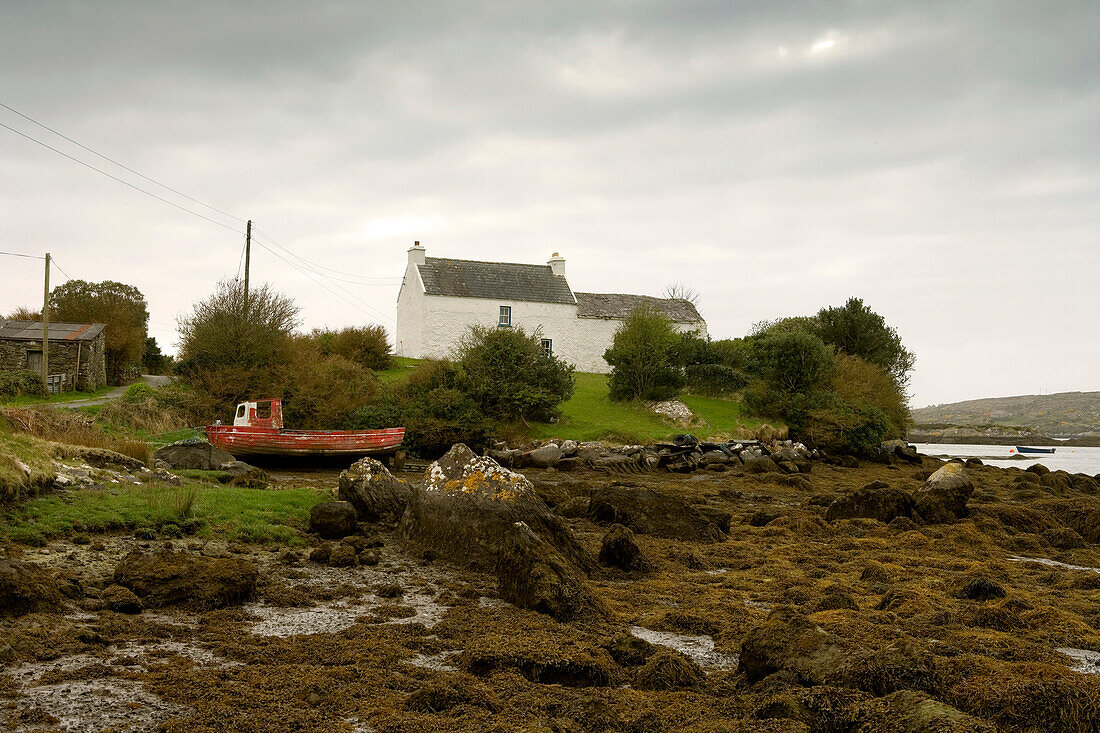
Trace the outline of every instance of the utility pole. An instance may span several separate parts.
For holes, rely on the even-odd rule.
[[[246,227],[246,244],[244,270],[244,290],[246,313],[248,304],[249,286],[250,249],[251,241],[252,221],[248,219]]]
[[[49,318],[49,283],[51,255],[47,251],[45,258],[44,297],[42,313],[43,321],[42,354],[42,375],[43,383],[48,393],[48,340]]]

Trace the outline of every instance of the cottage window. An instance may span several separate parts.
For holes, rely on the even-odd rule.
[[[553,345],[551,339],[542,339],[541,344],[546,356],[549,358],[553,355],[552,349]]]
[[[511,327],[511,306],[500,306],[499,311],[498,327]]]

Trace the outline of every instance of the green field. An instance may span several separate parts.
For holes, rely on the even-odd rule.
[[[148,529],[160,536],[179,536],[186,530],[203,539],[296,545],[304,544],[300,532],[307,527],[310,509],[327,496],[322,490],[311,488],[260,490],[216,485],[199,481],[186,481],[181,487],[156,483],[83,490],[34,498],[8,508],[0,516],[0,538],[28,544],[42,544],[52,538],[113,531]]]
[[[25,406],[43,404],[53,404],[102,397],[116,387],[106,386],[94,392],[72,391],[50,395],[46,397],[25,395],[0,400],[0,406]]]
[[[763,424],[761,420],[743,415],[742,404],[736,401],[683,394],[680,398],[701,421],[698,425],[688,428],[673,426],[640,403],[632,402],[613,402],[608,398],[607,375],[577,372],[573,397],[561,406],[562,415],[556,423],[535,423],[531,425],[530,437],[539,438],[553,437],[583,441],[602,440],[627,443],[640,443],[668,439],[678,433],[690,432],[701,438],[713,438],[724,439],[750,436],[753,430]]]

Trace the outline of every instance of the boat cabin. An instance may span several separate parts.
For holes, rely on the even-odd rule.
[[[281,400],[276,399],[243,402],[238,405],[235,415],[233,425],[243,427],[265,428],[279,430],[283,428],[283,420]]]

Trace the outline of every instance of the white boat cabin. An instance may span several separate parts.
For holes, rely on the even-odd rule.
[[[280,430],[284,426],[282,413],[281,400],[277,399],[249,401],[238,404],[233,424],[236,427],[254,427]]]

